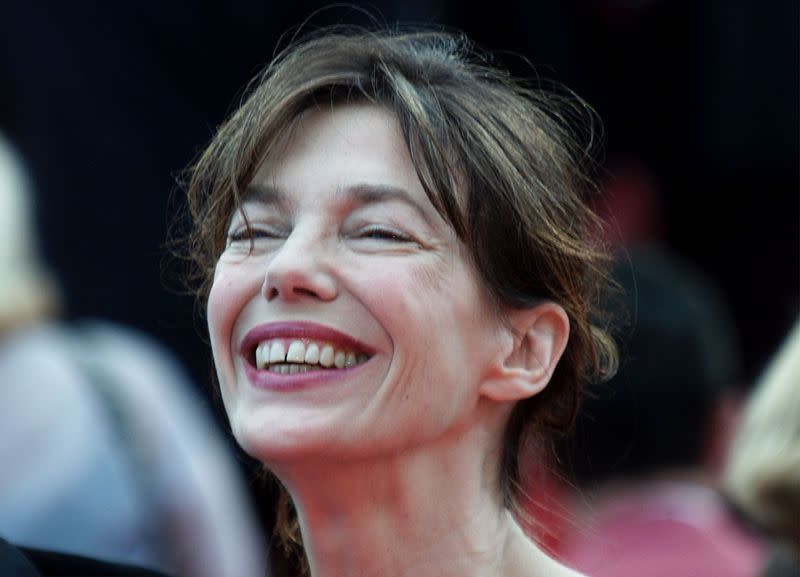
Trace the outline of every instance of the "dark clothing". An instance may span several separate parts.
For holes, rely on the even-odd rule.
[[[85,557],[38,549],[15,546],[0,538],[0,576],[5,577],[124,577],[168,577],[164,574],[154,570],[142,568],[131,565],[102,561]]]
[[[784,548],[775,547],[770,553],[765,569],[761,577],[800,577],[800,552],[793,552]]]

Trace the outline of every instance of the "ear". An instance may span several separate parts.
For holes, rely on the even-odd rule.
[[[485,397],[498,402],[516,401],[533,396],[543,390],[550,380],[557,364],[565,349],[569,335],[569,320],[565,311],[560,305],[550,302],[546,302],[529,309],[515,310],[509,314],[510,326],[508,330],[513,332],[513,347],[500,368],[488,379],[482,383],[481,394]]]

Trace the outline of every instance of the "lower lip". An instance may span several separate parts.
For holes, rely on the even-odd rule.
[[[329,385],[347,378],[366,364],[366,362],[348,368],[311,370],[293,374],[274,373],[267,370],[258,370],[249,363],[245,363],[245,371],[250,382],[255,388],[281,392],[303,391]]]

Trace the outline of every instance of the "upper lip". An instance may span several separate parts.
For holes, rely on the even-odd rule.
[[[331,327],[315,323],[302,321],[303,322],[276,322],[260,325],[253,328],[243,338],[240,349],[241,354],[246,358],[250,358],[256,347],[265,340],[280,338],[291,339],[310,339],[329,342],[335,346],[354,350],[371,356],[375,353],[374,349],[354,338]]]

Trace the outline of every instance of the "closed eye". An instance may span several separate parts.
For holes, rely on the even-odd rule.
[[[231,243],[245,241],[252,241],[260,239],[273,239],[282,237],[279,232],[272,229],[256,227],[243,227],[234,231],[228,235],[228,242]]]
[[[366,239],[383,240],[395,242],[413,242],[413,240],[406,234],[394,229],[376,226],[374,227],[369,227],[362,230],[357,234],[357,238]]]

